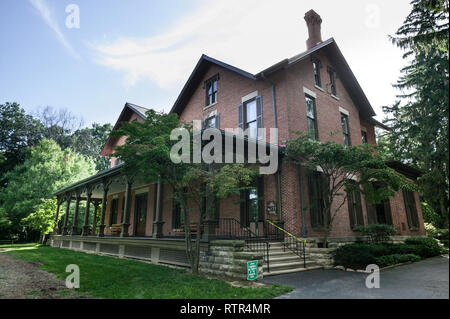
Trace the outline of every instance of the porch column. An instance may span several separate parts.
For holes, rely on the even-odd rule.
[[[104,179],[103,182],[103,192],[102,205],[100,221],[98,236],[98,237],[102,237],[104,236],[105,222],[105,218],[107,202],[107,197],[109,189],[111,182],[112,181]]]
[[[89,228],[90,228],[88,224],[89,215],[91,198],[92,194],[92,186],[88,185],[86,188],[86,196],[87,196],[85,213],[84,217],[84,221],[82,233],[82,234],[80,235],[85,236],[89,235]]]
[[[56,214],[55,223],[53,231],[53,234],[58,234],[59,230],[58,229],[58,223],[60,208],[62,201],[60,196],[58,196],[57,199],[57,207]]]
[[[129,236],[128,231],[130,224],[131,203],[132,197],[131,199],[132,183],[133,183],[131,179],[127,178],[126,184],[125,203],[125,207],[124,214],[125,214],[122,219],[122,228],[121,232],[120,237],[125,237]]]
[[[71,195],[69,192],[67,195],[66,193],[66,209],[64,221],[64,225],[62,231],[62,235],[68,235],[67,227],[69,214],[70,209]]]
[[[161,182],[161,178],[158,178],[158,181],[156,187],[156,199],[155,216],[156,216],[155,220],[153,224],[153,228],[152,237],[155,238],[159,238],[163,236],[163,226],[164,222],[162,219],[162,214],[163,192],[163,187]]]
[[[100,202],[96,200],[94,202],[94,210],[93,223],[91,232],[94,236],[96,234],[96,230],[97,218],[98,209]]]
[[[74,215],[73,220],[71,235],[77,235],[78,231],[78,226],[77,228],[78,221],[79,205],[81,198],[81,191],[79,190],[77,190],[76,195],[76,203]]]

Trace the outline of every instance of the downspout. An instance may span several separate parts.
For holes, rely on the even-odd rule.
[[[283,221],[282,210],[281,186],[281,166],[279,165],[276,175],[276,192],[278,207],[277,206],[278,212],[278,217],[280,221]],[[275,84],[271,81],[265,76],[264,72],[261,73],[261,78],[265,81],[271,85],[272,95],[273,118],[274,128],[278,128],[277,123],[277,112],[276,101]]]

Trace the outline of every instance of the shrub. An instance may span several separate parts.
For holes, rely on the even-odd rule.
[[[394,227],[389,225],[383,224],[370,224],[372,225],[363,226],[359,226],[355,228],[355,230],[360,232],[369,237],[369,242],[372,243],[381,243],[386,242],[390,240],[390,236],[396,233],[396,231]]]
[[[401,263],[410,262],[408,261],[414,262],[420,260],[420,257],[416,255],[412,254],[392,254],[388,255],[377,257],[375,263],[380,267],[384,267]]]
[[[356,269],[365,269],[367,265],[375,263],[376,259],[373,255],[368,247],[371,245],[365,244],[350,244],[337,248],[334,252],[334,260],[336,265],[341,265],[345,267]]]
[[[439,255],[441,252],[441,248],[439,245],[437,240],[433,238],[425,237],[412,237],[414,238],[409,238],[405,240],[405,244],[408,245],[416,246],[417,248],[417,253],[420,257],[425,258]]]

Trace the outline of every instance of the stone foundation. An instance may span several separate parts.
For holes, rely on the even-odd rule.
[[[307,259],[311,261],[320,266],[324,267],[325,269],[329,269],[333,267],[334,266],[333,251],[336,249],[332,248],[306,248],[306,253]]]
[[[227,277],[231,279],[243,280],[247,280],[247,262],[249,261],[258,260],[258,279],[263,279],[263,254],[260,253],[244,251],[245,245],[245,241],[233,240],[217,240],[215,241],[211,241],[208,251],[201,252],[199,268],[200,273],[207,275],[211,275],[223,277]]]

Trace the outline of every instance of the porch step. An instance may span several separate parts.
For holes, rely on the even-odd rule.
[[[294,269],[304,268],[304,265],[303,260],[297,259],[297,261],[290,260],[284,261],[274,261],[270,260],[270,264],[269,266],[270,272],[281,270]],[[310,261],[306,261],[306,267],[311,266],[315,266],[315,264],[314,263]],[[264,273],[268,272],[267,271],[267,264],[263,265]]]
[[[273,275],[289,273],[313,269],[322,268],[313,262],[309,259],[309,252],[307,248],[306,253],[305,262],[304,264],[303,258],[299,256],[290,250],[283,246],[283,242],[270,242],[269,253],[269,268],[270,272],[267,271],[267,264],[265,263],[263,267],[264,275]],[[259,245],[249,243],[247,249],[248,250],[262,247]]]
[[[299,267],[300,268],[295,268],[280,270],[272,270],[272,268],[270,269],[271,271],[269,272],[265,271],[264,274],[264,276],[269,276],[285,274],[291,273],[304,271],[309,270],[317,269],[321,269],[324,267],[320,266],[308,266],[307,268]]]

